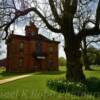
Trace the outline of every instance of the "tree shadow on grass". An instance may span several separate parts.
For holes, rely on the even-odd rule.
[[[67,71],[46,71],[42,72],[38,72],[34,74],[37,75],[43,75],[41,74],[50,75],[58,75],[63,74]]]
[[[20,75],[24,74],[23,73],[19,73],[9,72],[4,71],[0,72],[1,79],[7,77],[15,76]]]

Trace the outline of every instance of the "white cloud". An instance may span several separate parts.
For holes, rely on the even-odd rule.
[[[6,58],[6,52],[7,52],[6,48],[7,48],[5,44],[5,41],[1,41],[0,44],[0,52],[2,52],[0,56],[0,59]]]

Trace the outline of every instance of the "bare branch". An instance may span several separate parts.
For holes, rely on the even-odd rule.
[[[99,0],[97,9],[96,14],[96,22],[95,26],[98,28],[99,28],[100,20],[100,0]]]
[[[79,0],[79,1],[82,5],[86,5],[90,3],[90,2],[94,0]]]
[[[87,43],[87,46],[91,44],[91,43],[95,43],[100,42],[100,38],[96,40],[92,40]]]
[[[49,0],[50,7],[55,18],[55,20],[60,26],[61,24],[61,20],[57,12],[57,8],[56,10],[54,3],[54,0]]]
[[[0,27],[0,28],[5,27],[4,30],[5,30],[7,34],[5,38],[4,39],[7,37],[8,33],[8,29],[12,23],[14,23],[15,20],[22,16],[24,16],[28,14],[30,12],[34,11],[43,21],[50,30],[54,32],[59,33],[61,32],[61,29],[53,28],[55,27],[51,26],[44,16],[35,8],[33,7],[31,8],[29,8],[25,10],[21,11],[16,11],[15,16],[11,21],[1,26]]]
[[[94,27],[90,29],[84,29],[81,31],[80,32],[77,36],[79,39],[80,37],[80,41],[81,40],[88,36],[92,36],[99,35],[100,33],[100,29],[99,29],[95,27]]]

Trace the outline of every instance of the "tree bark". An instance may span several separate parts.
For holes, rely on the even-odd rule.
[[[67,59],[67,63],[66,68],[67,66],[66,78],[67,80],[77,82],[85,82],[85,77],[83,73],[82,66],[81,55],[80,46],[80,42],[76,41],[78,40],[74,38],[71,40],[69,41],[71,42],[69,42],[65,40],[65,50],[64,48]]]

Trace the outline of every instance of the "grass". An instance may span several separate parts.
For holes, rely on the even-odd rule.
[[[100,66],[96,66],[98,67],[93,67],[93,70],[91,71],[86,71],[84,72],[87,78],[91,77],[95,77],[100,79]]]
[[[0,100],[24,100],[22,99],[27,100],[48,100],[46,99],[51,100],[67,100],[65,99],[70,100],[99,100],[100,98],[98,97],[94,97],[91,93],[87,95],[87,94],[84,96],[79,96],[73,95],[69,93],[58,93],[49,89],[47,86],[47,81],[50,79],[57,79],[65,77],[65,67],[60,67],[60,71],[58,72],[41,72],[33,73],[33,75],[26,78],[21,79],[11,82],[0,85]],[[87,78],[92,77],[96,77],[100,79],[100,67],[93,68],[96,70],[91,71],[86,71],[84,72]]]

